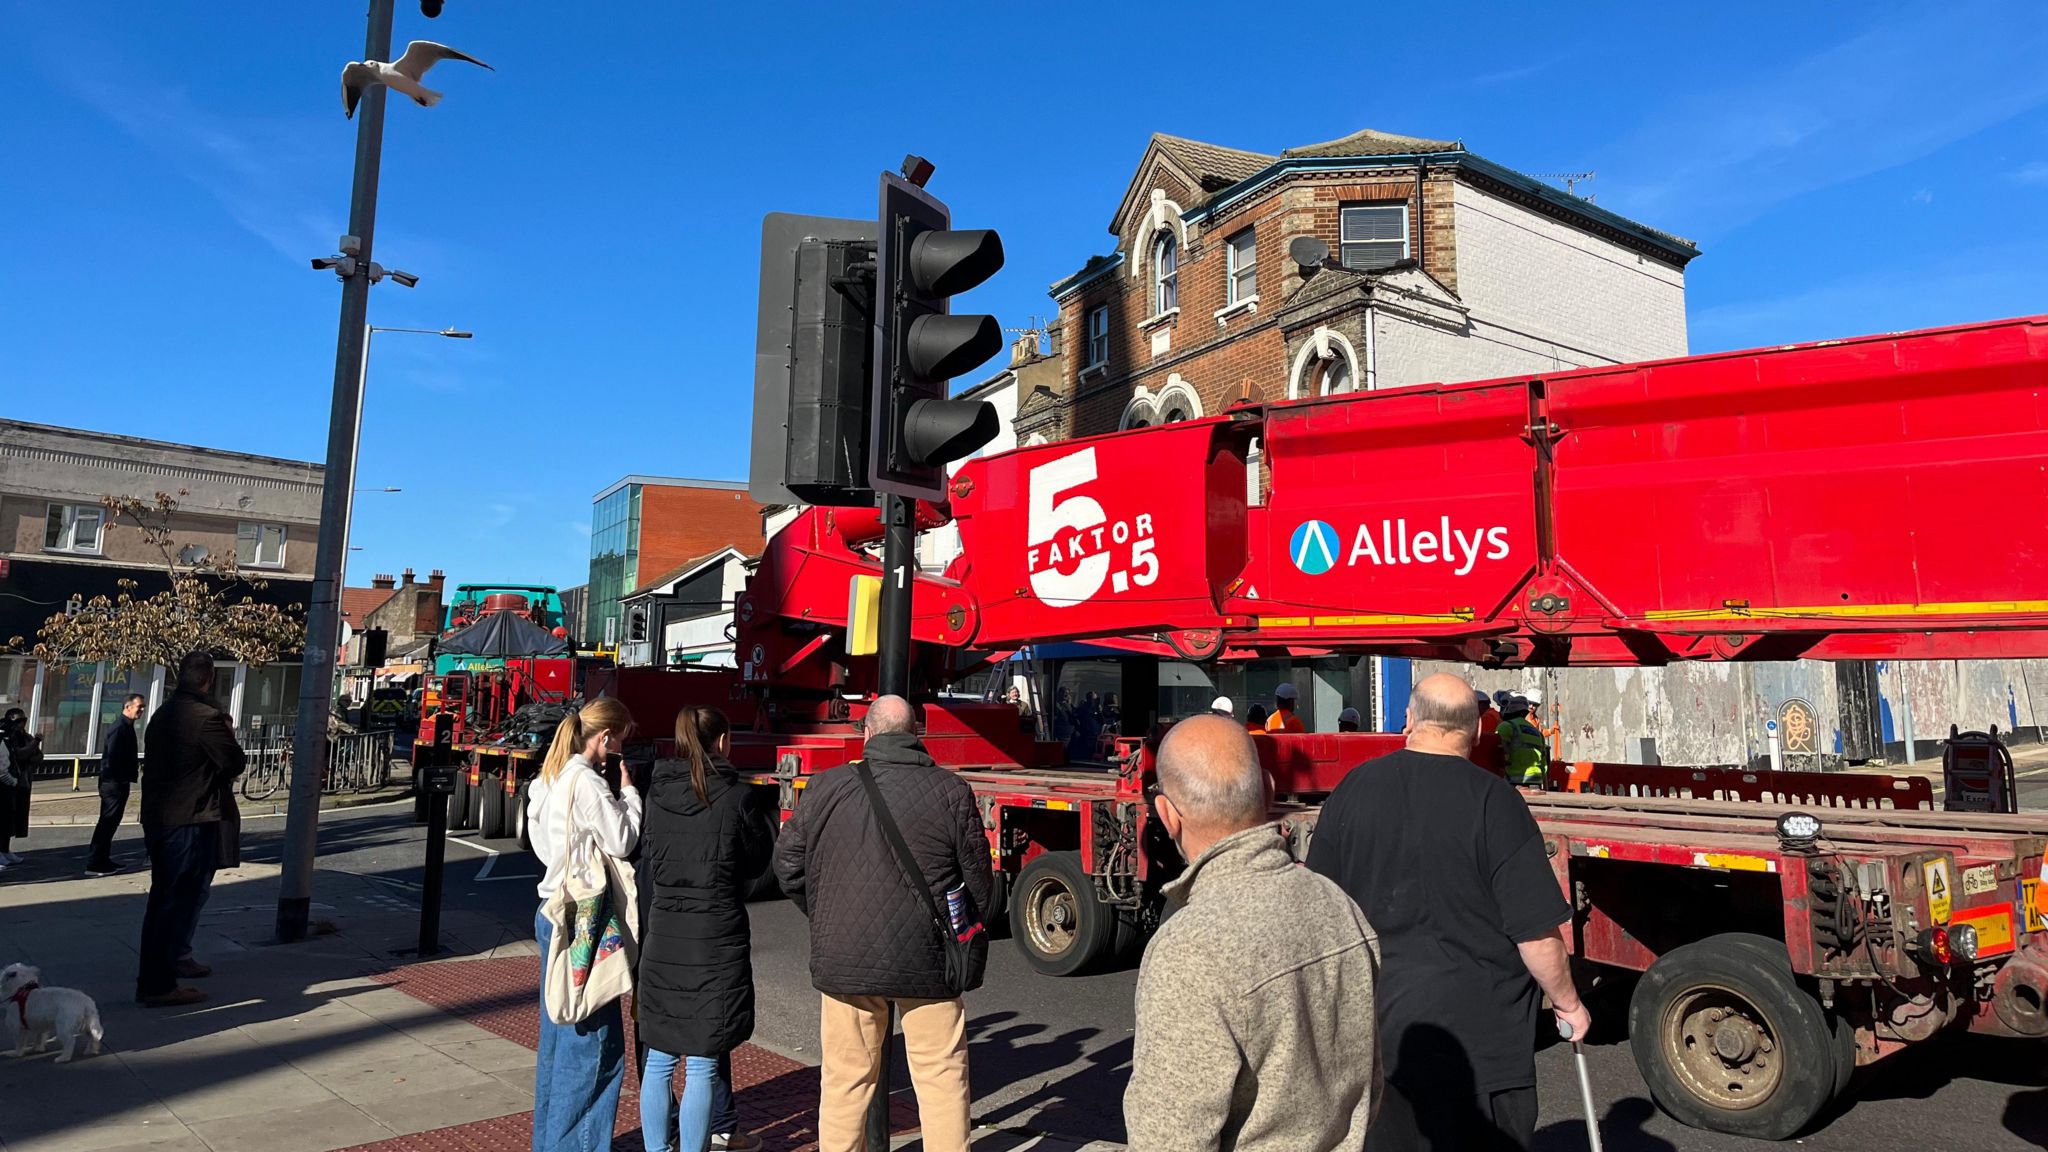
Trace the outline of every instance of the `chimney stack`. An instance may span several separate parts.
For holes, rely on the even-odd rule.
[[[388,574],[376,574],[372,580],[372,587],[378,589],[394,589],[396,585],[395,578]]]
[[[410,567],[406,567],[402,572],[402,585],[406,587],[412,586],[415,581],[415,570]]]
[[[442,570],[436,569],[431,571],[426,582],[429,587],[434,589],[438,592],[443,586],[445,582],[445,575]]]
[[[1047,356],[1059,356],[1062,350],[1063,340],[1063,326],[1056,321],[1048,326],[1048,347]]]

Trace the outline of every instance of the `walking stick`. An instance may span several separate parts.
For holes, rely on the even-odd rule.
[[[1568,1022],[1558,1021],[1558,1031],[1561,1038],[1570,1042],[1574,1055],[1591,1152],[1604,1152],[1591,1088],[1588,1067],[1581,1043],[1574,1038],[1571,1026]]]

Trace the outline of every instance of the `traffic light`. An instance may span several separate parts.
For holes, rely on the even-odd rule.
[[[640,606],[636,606],[629,610],[628,623],[629,642],[644,642],[647,638],[647,626],[648,622],[646,609]]]
[[[369,668],[382,667],[387,659],[389,631],[380,627],[362,631],[361,666]]]
[[[760,503],[873,507],[875,500],[868,483],[869,392],[871,388],[876,222],[772,213],[764,217],[757,329],[754,416],[748,492]]]
[[[949,208],[911,180],[887,172],[881,178],[876,291],[877,296],[868,473],[873,490],[937,502],[945,499],[946,464],[971,454],[999,433],[999,417],[988,402],[951,399],[948,382],[994,356],[1004,344],[1000,327],[993,315],[950,315],[949,298],[983,283],[1003,265],[1002,241],[994,230],[951,230]],[[912,156],[904,171],[928,177],[931,165]]]

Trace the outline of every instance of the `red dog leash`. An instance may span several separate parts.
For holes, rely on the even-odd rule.
[[[25,1031],[27,1025],[26,1010],[26,1000],[31,993],[39,989],[40,985],[35,983],[29,983],[18,989],[9,999],[16,1006],[21,1026]]]

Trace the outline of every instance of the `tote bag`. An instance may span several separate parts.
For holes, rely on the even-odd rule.
[[[551,927],[543,1000],[549,1017],[555,1024],[568,1025],[584,1022],[601,1008],[632,991],[638,951],[638,896],[631,870],[602,850],[593,832],[576,830],[571,819],[568,823],[565,874],[561,885],[549,899],[545,911]],[[561,791],[560,801],[573,804],[574,790],[595,773],[579,767]]]

